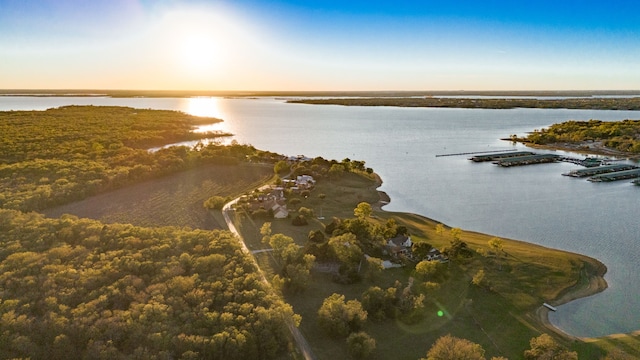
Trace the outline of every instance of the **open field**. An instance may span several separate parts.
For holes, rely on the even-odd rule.
[[[66,213],[99,220],[106,223],[130,223],[134,225],[151,227],[160,226],[173,226],[206,229],[226,229],[225,221],[217,220],[203,206],[203,202],[212,195],[225,196],[234,196],[256,188],[273,177],[273,165],[245,165],[234,166],[210,165],[152,180],[69,204],[45,210],[44,214],[50,217],[57,217]]]

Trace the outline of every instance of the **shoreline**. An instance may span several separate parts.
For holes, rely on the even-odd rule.
[[[558,306],[566,304],[572,301],[588,297],[602,292],[608,288],[608,284],[604,278],[607,268],[603,263],[596,259],[582,254],[578,254],[586,264],[592,267],[589,272],[583,269],[580,281],[575,285],[568,288],[561,292],[558,298],[552,300],[550,305]],[[542,325],[549,330],[559,335],[571,340],[579,340],[584,341],[590,339],[594,337],[581,337],[572,335],[557,327],[550,322],[549,317],[550,310],[544,306],[540,306],[535,312],[536,316]],[[611,336],[617,334],[610,334],[604,336]],[[582,276],[588,276],[583,279]]]
[[[566,304],[572,301],[588,297],[602,292],[608,288],[608,284],[604,278],[607,271],[606,265],[599,260],[595,258],[582,254],[555,249],[561,251],[579,256],[585,266],[577,283],[561,291],[557,298],[550,300],[550,303],[555,306]],[[569,334],[551,323],[548,316],[550,310],[541,304],[536,310],[530,313],[534,316],[534,320],[542,327],[556,334],[569,340],[574,340],[587,341],[595,338],[587,337],[580,337]],[[371,204],[374,209],[387,212],[382,208],[391,202],[391,198],[385,191],[377,190],[382,184],[382,178],[375,172],[376,182],[376,190],[379,196],[378,204]],[[419,214],[412,214],[435,223],[440,223],[439,221]],[[539,246],[543,246],[521,240],[508,239],[511,241],[516,241]],[[618,334],[609,334],[608,336],[614,336]]]

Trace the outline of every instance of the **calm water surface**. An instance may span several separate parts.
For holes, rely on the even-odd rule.
[[[584,254],[601,260],[608,268],[606,279],[610,288],[601,294],[560,306],[558,313],[551,313],[551,321],[566,332],[578,336],[596,336],[640,330],[640,291],[637,286],[640,269],[640,188],[626,181],[599,184],[561,176],[565,172],[579,167],[564,163],[502,168],[486,163],[472,163],[464,156],[436,157],[437,154],[501,150],[520,148],[498,139],[513,134],[521,134],[562,121],[595,119],[606,120],[640,119],[640,112],[531,109],[498,110],[320,106],[286,103],[276,99],[162,98],[68,98],[0,97],[0,110],[40,110],[65,105],[113,105],[185,111],[194,115],[220,117],[226,121],[214,129],[233,132],[237,141],[251,144],[259,148],[289,155],[301,154],[340,160],[347,157],[364,161],[382,176],[384,183],[381,189],[389,194],[392,200],[386,210],[417,213],[443,222],[451,226],[517,239]]]

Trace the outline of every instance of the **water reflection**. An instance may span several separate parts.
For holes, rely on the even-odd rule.
[[[220,109],[218,98],[214,97],[194,97],[183,99],[187,102],[185,112],[191,115],[202,117],[212,117],[220,119],[223,119],[224,117]]]

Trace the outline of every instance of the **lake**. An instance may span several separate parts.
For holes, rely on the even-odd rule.
[[[417,213],[443,222],[450,226],[521,240],[579,253],[599,259],[609,268],[605,277],[610,287],[602,293],[561,306],[550,317],[551,322],[566,332],[576,336],[598,336],[640,330],[640,293],[637,282],[640,271],[640,187],[631,185],[629,181],[597,184],[560,175],[579,166],[560,163],[504,168],[488,163],[473,163],[464,156],[435,157],[441,154],[519,149],[524,147],[499,140],[512,134],[521,134],[567,120],[607,120],[640,119],[640,112],[551,109],[518,109],[504,110],[370,107],[348,107],[325,105],[286,104],[282,99],[164,98],[36,97],[0,96],[0,110],[40,110],[65,105],[111,105],[158,109],[178,110],[200,116],[214,116],[225,120],[214,129],[234,133],[238,142],[251,144],[258,148],[289,155],[321,156],[328,159],[362,159],[379,174],[384,182],[382,188],[392,199],[386,210]]]

